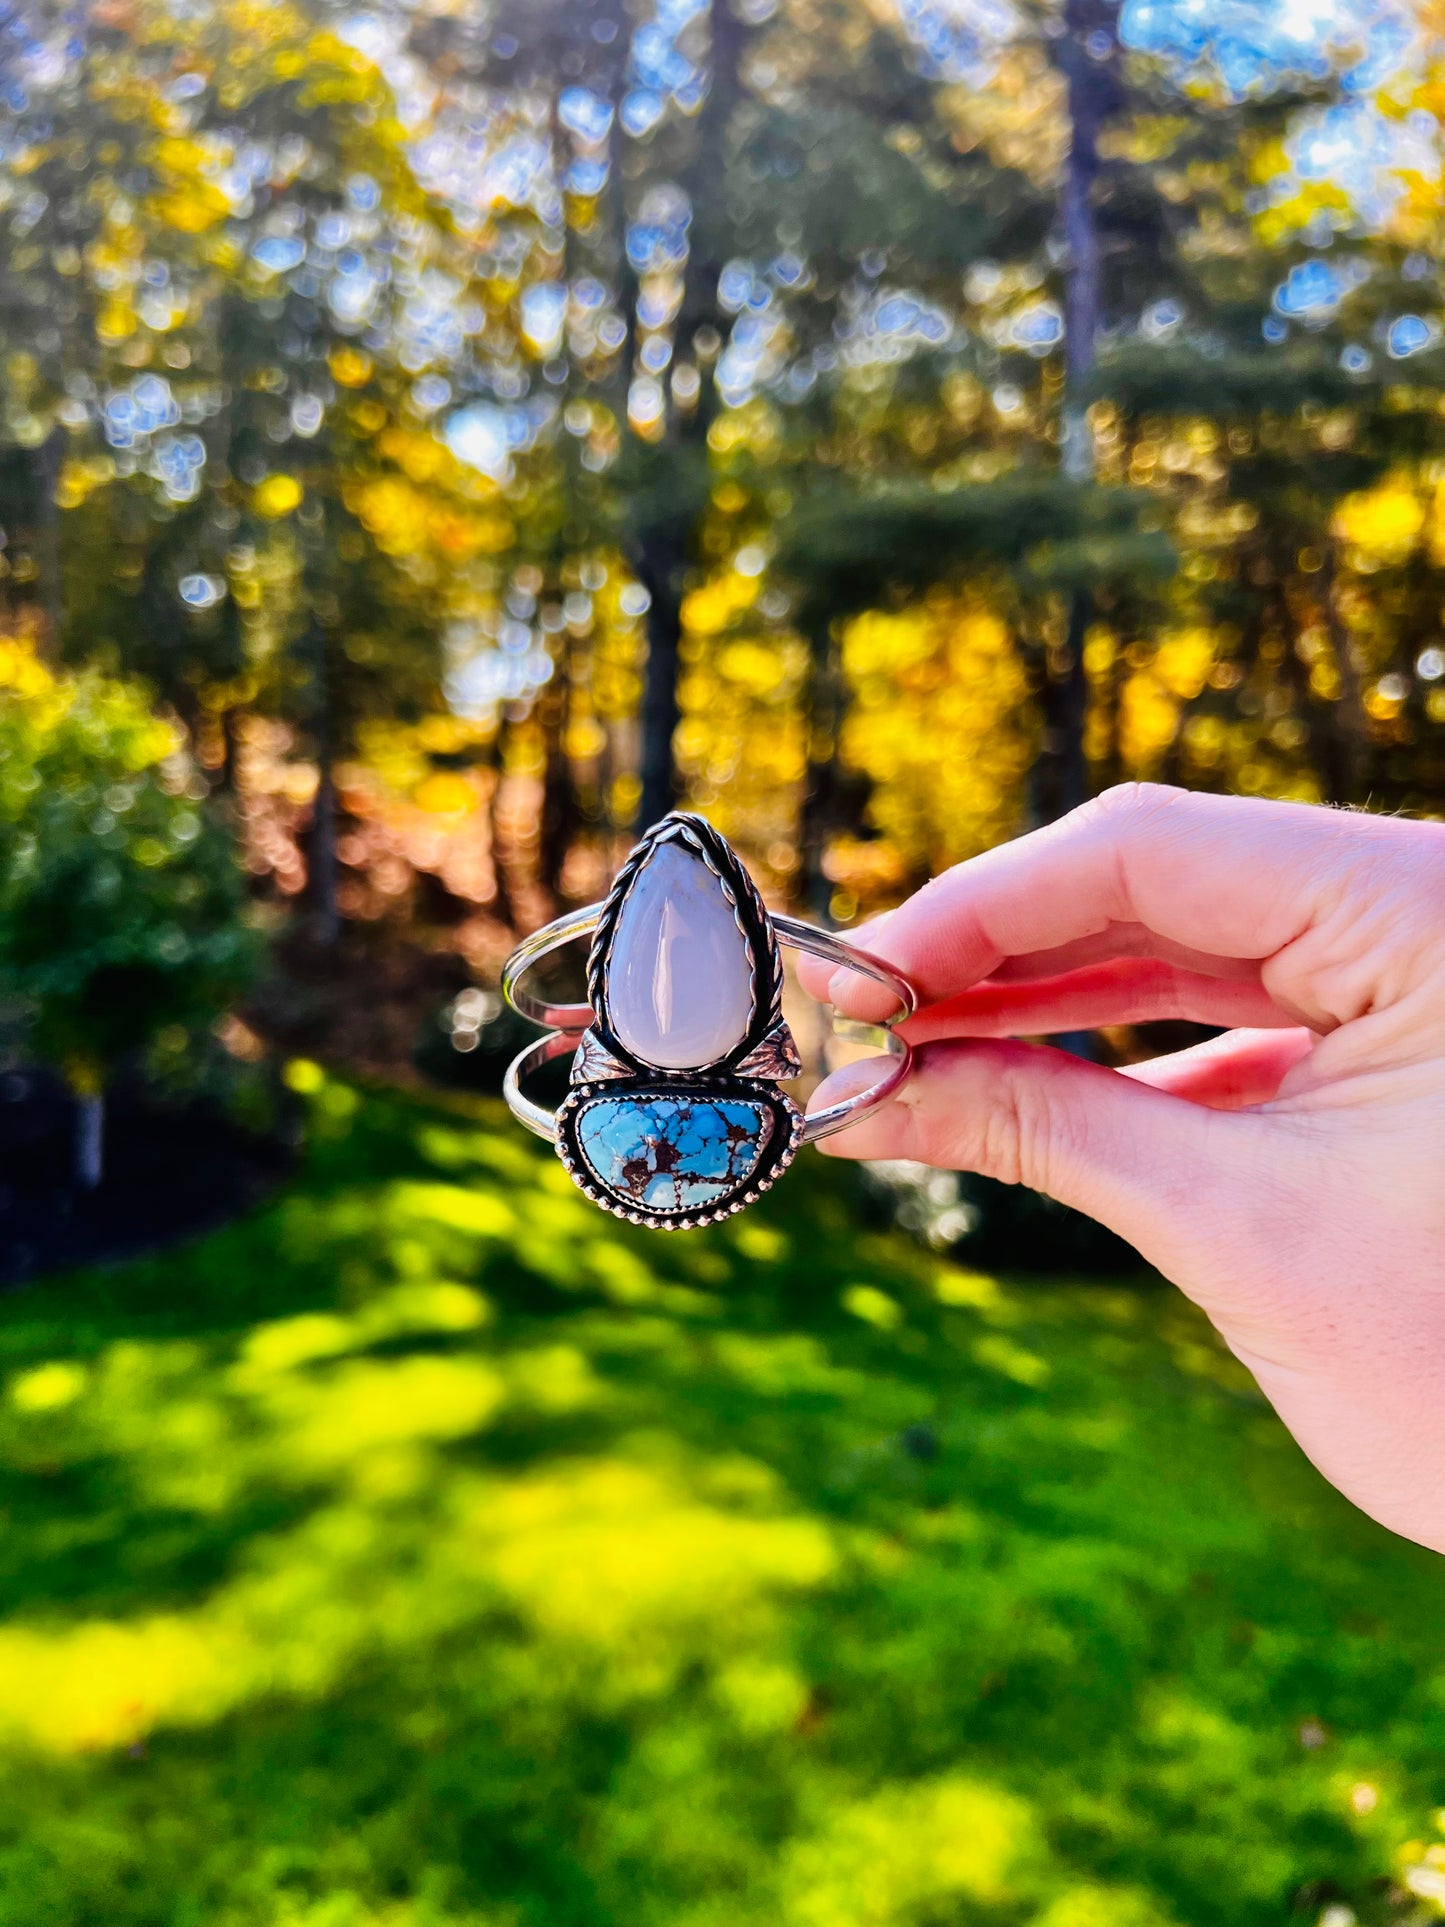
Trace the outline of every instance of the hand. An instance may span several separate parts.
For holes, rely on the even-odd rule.
[[[913,1075],[897,1096],[822,1147],[835,1156],[914,1159],[1030,1185],[1114,1228],[1204,1309],[1318,1468],[1365,1511],[1396,1531],[1445,1552],[1445,826],[1131,785],[943,875],[856,939],[913,978],[924,1006],[905,1032],[919,1048]],[[1222,1038],[1118,1072],[1006,1037],[1167,1018],[1231,1027]],[[882,1016],[876,985],[810,962],[805,984],[854,1016]],[[865,1065],[828,1079],[819,1105],[872,1078]]]

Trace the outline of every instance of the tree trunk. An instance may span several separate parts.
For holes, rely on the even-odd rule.
[[[32,453],[31,462],[36,494],[35,513],[35,554],[39,598],[46,625],[46,646],[53,662],[61,659],[64,633],[64,589],[60,515],[56,494],[66,432],[58,426]]]
[[[323,626],[315,624],[311,636],[311,656],[313,704],[312,730],[316,746],[318,777],[307,848],[308,892],[311,936],[325,949],[335,947],[340,935],[340,920],[337,898],[337,800],[335,782],[334,726],[328,635]]]
[[[1350,637],[1339,610],[1336,592],[1336,544],[1327,534],[1324,544],[1324,561],[1320,591],[1325,626],[1340,687],[1339,699],[1331,705],[1327,740],[1324,746],[1323,773],[1327,800],[1340,806],[1364,802],[1367,740],[1358,673],[1351,653]]]
[[[824,871],[828,838],[835,825],[838,745],[844,704],[841,664],[831,626],[825,623],[810,636],[810,683],[808,695],[808,756],[800,814],[799,859],[803,903],[820,921],[829,921],[832,886]]]
[[[315,941],[326,948],[334,947],[340,936],[340,919],[337,898],[337,805],[334,770],[329,740],[323,739],[319,752],[318,782],[313,807],[308,856],[311,931]]]
[[[508,870],[512,855],[502,828],[503,801],[506,781],[506,734],[508,726],[504,719],[499,722],[491,756],[494,780],[487,806],[489,845],[495,888],[495,894],[490,907],[492,912],[505,927],[520,937],[522,933],[516,911]]]
[[[652,599],[648,630],[648,657],[642,718],[641,791],[636,827],[641,833],[674,806],[679,793],[672,745],[680,715],[677,688],[681,619],[682,574],[692,543],[693,529],[682,516],[672,526],[645,533],[639,544],[639,571]],[[726,171],[726,132],[741,91],[740,73],[747,28],[728,0],[711,0],[711,85],[699,120],[696,154],[683,180],[695,213],[704,196],[717,196]],[[679,346],[689,346],[699,327],[717,325],[716,289],[724,258],[716,245],[719,229],[715,218],[709,231],[699,236],[688,268],[675,332]],[[716,408],[716,395],[705,382],[697,405],[685,427],[688,442],[703,445]],[[680,434],[675,418],[669,425],[669,439]]]
[[[1115,97],[1113,66],[1117,58],[1112,11],[1100,0],[1065,0],[1061,62],[1066,76],[1070,139],[1061,188],[1060,213],[1067,254],[1065,277],[1065,390],[1062,421],[1062,468],[1066,477],[1083,488],[1094,480],[1095,457],[1087,410],[1101,316],[1101,260],[1093,196],[1099,168],[1098,133]],[[1089,695],[1083,644],[1095,612],[1091,589],[1082,584],[1070,594],[1063,647],[1044,651],[1038,696],[1042,723],[1041,749],[1030,780],[1031,817],[1035,824],[1051,823],[1086,800],[1090,790],[1084,740]],[[1084,1030],[1059,1035],[1055,1043],[1083,1058],[1097,1054],[1093,1034]],[[1099,60],[1091,50],[1104,35],[1105,57]]]
[[[1061,649],[1045,648],[1037,695],[1041,713],[1042,737],[1040,752],[1031,773],[1030,821],[1038,827],[1055,821],[1085,801],[1089,793],[1088,770],[1083,747],[1089,691],[1084,661],[1084,641],[1092,614],[1092,600],[1085,591],[1070,598],[1066,635]]]
[[[677,686],[681,633],[681,589],[682,557],[680,531],[652,531],[640,543],[640,574],[651,598],[648,628],[648,646],[641,722],[640,795],[635,827],[639,836],[670,811],[678,798],[673,743],[680,713]]]
[[[539,858],[543,883],[556,904],[561,902],[561,878],[580,820],[576,786],[566,744],[571,683],[571,671],[564,642],[562,658],[539,703],[538,714],[544,742],[545,761],[539,843]]]
[[[1087,416],[1089,379],[1094,368],[1101,317],[1101,259],[1093,196],[1099,168],[1098,135],[1114,94],[1111,54],[1097,60],[1089,48],[1102,33],[1113,44],[1113,14],[1098,0],[1066,0],[1061,60],[1066,74],[1070,140],[1061,189],[1060,214],[1067,254],[1065,277],[1065,389],[1062,422],[1062,469],[1068,479],[1084,487],[1094,480],[1095,464],[1092,434]],[[1086,799],[1089,786],[1084,744],[1088,689],[1083,657],[1084,640],[1095,613],[1092,593],[1083,584],[1070,595],[1064,649],[1046,652],[1040,696],[1043,725],[1042,745],[1030,788],[1034,822],[1050,823]]]
[[[1068,0],[1065,8],[1067,92],[1071,139],[1061,189],[1061,217],[1067,256],[1065,279],[1065,388],[1062,459],[1065,475],[1083,484],[1093,479],[1095,466],[1091,432],[1087,418],[1087,384],[1093,370],[1101,315],[1101,261],[1093,197],[1098,171],[1098,133],[1107,109],[1110,91],[1107,68],[1089,53],[1088,43],[1098,31],[1111,32],[1096,0]]]
[[[239,711],[228,703],[218,714],[217,723],[222,745],[223,759],[218,775],[218,787],[225,793],[233,796],[238,793],[238,760],[240,744]]]
[[[77,1189],[90,1193],[100,1187],[104,1173],[104,1147],[105,1101],[103,1090],[78,1090],[75,1095],[75,1116],[73,1178]]]

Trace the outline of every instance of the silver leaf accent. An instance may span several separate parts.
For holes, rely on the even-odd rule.
[[[591,1083],[632,1076],[634,1072],[606,1049],[592,1029],[582,1035],[570,1077],[573,1083]]]
[[[787,1023],[780,1020],[748,1054],[735,1067],[735,1075],[773,1080],[783,1080],[799,1075],[802,1069],[802,1060]]]

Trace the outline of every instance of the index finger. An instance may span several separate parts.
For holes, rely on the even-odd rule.
[[[1055,824],[1002,845],[943,874],[866,933],[866,943],[911,978],[926,1006],[989,978],[1007,959],[1060,948],[1119,924],[1138,925],[1172,942],[1219,957],[1262,960],[1275,956],[1303,935],[1338,897],[1343,872],[1355,872],[1408,837],[1435,828],[1297,804],[1204,795],[1154,785],[1128,785],[1105,794]],[[863,1007],[860,982],[839,976],[828,994],[851,1011]]]

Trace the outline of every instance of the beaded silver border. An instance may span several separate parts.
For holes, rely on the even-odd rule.
[[[698,1096],[730,1096],[760,1100],[781,1113],[788,1127],[776,1142],[763,1147],[767,1166],[761,1177],[744,1181],[745,1186],[715,1205],[689,1212],[659,1213],[626,1204],[611,1191],[603,1188],[589,1167],[571,1148],[568,1126],[584,1104],[594,1097],[616,1095],[611,1081],[573,1085],[557,1112],[556,1153],[570,1177],[589,1200],[619,1219],[654,1230],[686,1230],[720,1223],[758,1201],[788,1168],[802,1142],[806,1119],[789,1094],[758,1080],[688,1074],[656,1082],[655,1094],[670,1094],[680,1084]]]

